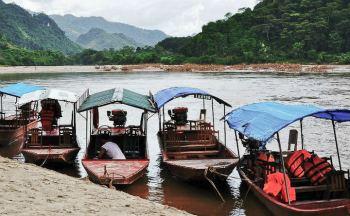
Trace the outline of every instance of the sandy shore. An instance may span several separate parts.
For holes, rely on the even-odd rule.
[[[190,215],[187,213],[176,209],[151,202],[116,190],[110,189],[91,183],[87,180],[81,180],[29,164],[21,164],[15,161],[5,159],[0,157],[0,215],[102,215],[183,215]]]
[[[254,64],[248,65],[244,64],[236,65],[199,65],[195,64],[175,65],[147,64],[141,64],[139,65],[117,65],[95,66],[27,66],[5,67],[0,67],[0,74],[21,73],[61,73],[84,72],[148,72],[209,72],[257,72],[262,73],[266,72],[273,73],[294,73],[298,74],[303,73],[350,73],[350,65],[312,65],[290,64]]]

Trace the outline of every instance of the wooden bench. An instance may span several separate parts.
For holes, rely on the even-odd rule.
[[[178,158],[189,157],[198,157],[213,156],[218,155],[220,152],[217,150],[210,150],[208,151],[190,151],[172,152],[167,152],[167,155],[170,157]]]
[[[295,187],[296,192],[298,195],[298,193],[315,192],[327,191],[328,190],[328,186],[326,185],[318,185],[316,186],[303,186]]]

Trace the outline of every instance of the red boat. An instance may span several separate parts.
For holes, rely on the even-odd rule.
[[[87,151],[82,163],[88,175],[90,180],[98,184],[107,185],[130,185],[142,177],[147,171],[149,163],[147,144],[147,130],[148,112],[155,112],[155,110],[150,102],[149,97],[144,95],[139,94],[126,89],[112,89],[105,91],[89,95],[88,91],[79,101],[81,104],[78,110],[80,112],[86,111],[87,127],[87,139],[90,130],[90,140],[87,140]],[[117,103],[131,106],[142,110],[140,125],[126,125],[127,119],[127,111],[119,109],[114,109],[107,112],[108,120],[112,122],[114,126],[103,125],[99,125],[100,118],[99,107]],[[100,153],[102,146],[106,143],[103,139],[107,136],[109,141],[118,146],[126,159],[115,159],[101,158]],[[89,116],[92,121],[88,122]]]
[[[22,96],[18,103],[21,104],[36,101],[34,102],[40,101],[41,105],[40,118],[40,123],[35,127],[28,129],[26,142],[24,147],[21,151],[24,157],[26,162],[40,164],[73,164],[80,149],[76,137],[76,108],[77,96],[73,93],[66,91],[54,89],[47,89],[40,91],[27,94]],[[62,116],[61,106],[59,101],[72,104],[71,124],[60,124],[60,120]]]
[[[243,184],[247,184],[250,191],[275,215],[350,215],[349,170],[344,171],[342,167],[335,124],[350,121],[350,110],[337,109],[329,110],[310,105],[289,105],[270,102],[263,102],[244,106],[236,109],[224,117],[229,126],[235,130],[236,137],[240,138],[243,145],[247,150],[245,155],[241,158],[238,169]],[[314,152],[305,150],[303,130],[303,119],[310,116],[332,122],[338,163],[334,165],[332,157],[321,157]],[[300,142],[298,148],[298,130],[294,129],[290,130],[288,146],[287,151],[282,151],[279,131],[296,122],[300,122]],[[266,145],[272,140],[276,140],[280,151],[265,150]]]
[[[1,88],[0,89],[0,156],[7,157],[11,158],[19,154],[25,142],[26,131],[36,126],[38,122],[37,112],[36,111],[37,103],[29,103],[22,106],[18,108],[15,105],[12,111],[5,112],[5,108],[4,99],[5,95],[15,98],[15,102],[10,100],[5,102],[12,103],[16,103],[20,97],[27,93],[35,91],[42,90],[43,88],[38,86],[28,85],[29,84],[17,83],[19,84],[14,84]]]
[[[215,180],[225,181],[235,167],[238,162],[238,158],[230,149],[226,147],[226,130],[224,134],[225,142],[223,143],[219,141],[219,131],[215,130],[214,121],[215,123],[214,108],[214,100],[224,105],[224,111],[226,106],[232,106],[221,99],[207,93],[202,90],[193,88],[176,87],[162,90],[157,93],[153,96],[154,102],[157,106],[159,113],[159,128],[158,137],[162,154],[163,162],[172,175],[183,180],[188,181],[203,182]],[[203,101],[203,109],[200,110],[199,120],[188,120],[188,108],[184,107],[178,107],[167,111],[171,120],[165,120],[165,115],[164,106],[173,99],[186,97],[191,95]],[[205,100],[211,101],[212,115],[212,123],[208,122],[206,117]]]

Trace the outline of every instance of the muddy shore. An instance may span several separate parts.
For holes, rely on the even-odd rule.
[[[18,162],[0,157],[0,215],[92,215],[170,215],[189,215],[189,214],[171,207],[165,206],[136,197],[130,195],[123,192],[103,187],[92,183],[87,180],[78,179],[33,165],[27,164],[22,164]]]
[[[297,74],[306,73],[345,73],[350,72],[350,65],[312,65],[290,64],[253,64],[249,65],[245,64],[235,65],[199,65],[195,64],[173,65],[149,64],[141,64],[139,65],[114,65],[92,66],[18,66],[10,67],[0,66],[0,74],[13,73],[61,73],[84,72],[138,72],[142,71],[147,72],[147,71],[154,72],[233,72],[274,73],[293,73]]]

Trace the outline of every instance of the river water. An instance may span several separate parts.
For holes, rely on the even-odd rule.
[[[154,93],[161,89],[174,86],[187,86],[200,88],[223,99],[231,104],[233,108],[249,103],[264,101],[276,101],[288,103],[310,103],[329,108],[335,107],[350,108],[350,74],[306,75],[223,73],[191,73],[145,72],[129,73],[78,73],[46,74],[12,74],[0,75],[0,86],[12,83],[21,82],[36,84],[44,86],[68,90],[81,94],[89,87],[91,93],[118,87],[127,88],[143,94]],[[230,175],[226,186],[219,188],[227,202],[222,203],[219,198],[212,189],[189,184],[173,178],[160,165],[161,160],[156,133],[158,129],[158,120],[156,115],[149,120],[148,140],[150,160],[147,176],[129,187],[121,188],[125,192],[160,203],[170,205],[198,215],[269,215],[269,213],[241,183],[236,170]],[[332,123],[311,118],[304,121],[305,145],[308,150],[314,150],[321,155],[327,156],[332,154],[337,167],[336,153],[331,124]],[[343,168],[350,168],[349,144],[350,124],[338,124],[337,126]],[[166,108],[178,106],[189,106],[189,116],[193,119],[199,119],[199,110],[202,106],[202,101],[194,98],[173,100]],[[79,155],[80,159],[84,155],[85,143],[85,120],[78,114],[78,139],[82,149]],[[56,170],[77,177],[86,177],[86,173],[77,159],[76,168]],[[223,122],[218,121],[224,114],[222,105],[215,104],[215,120],[216,128],[221,130],[220,138],[223,139]],[[128,110],[128,124],[138,124],[141,111],[123,106],[121,107]],[[236,153],[237,151],[232,132],[227,128],[227,145]],[[62,122],[69,122],[71,109],[70,104],[63,104],[62,109],[65,109]],[[103,108],[100,115],[104,118],[100,124],[108,124],[107,116],[102,113],[121,105],[113,105]],[[286,149],[289,128],[282,132],[281,137]],[[6,105],[4,109],[9,109],[14,102],[11,98],[5,98]],[[276,149],[276,143],[272,142],[267,146],[271,149]],[[209,110],[211,105],[208,101],[206,105]],[[290,126],[297,128],[297,124]],[[241,154],[244,149],[240,147]],[[209,114],[208,118],[212,118]]]

